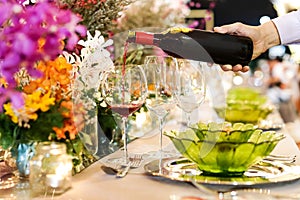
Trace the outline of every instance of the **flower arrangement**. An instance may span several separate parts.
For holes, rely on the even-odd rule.
[[[66,130],[67,130],[69,139],[74,139],[76,136],[76,126],[73,121],[74,117],[69,111],[72,104],[72,100],[70,97],[70,89],[69,85],[71,84],[70,72],[73,66],[65,61],[67,60],[62,57],[59,57],[52,61],[40,61],[35,68],[44,73],[41,78],[34,79],[24,70],[19,71],[15,76],[18,81],[18,86],[22,93],[25,103],[23,107],[16,109],[11,102],[8,102],[3,105],[4,108],[3,117],[6,121],[11,121],[11,123],[14,128],[2,131],[2,142],[7,142],[7,144],[13,144],[16,139],[10,136],[18,135],[18,132],[22,132],[17,140],[22,142],[35,141],[44,141],[52,137],[49,133],[56,133],[56,138],[59,139],[66,138]],[[11,130],[13,130],[14,134],[6,134]],[[5,139],[5,136],[10,138]]]
[[[39,78],[33,78],[24,70],[19,71],[15,76],[18,81],[18,87],[21,92],[25,102],[24,106],[18,109],[14,108],[11,102],[9,101],[3,105],[4,111],[0,115],[0,120],[1,124],[0,129],[1,137],[0,146],[7,148],[12,148],[13,151],[18,148],[18,144],[46,141],[56,141],[65,143],[68,148],[68,153],[73,156],[74,168],[77,172],[85,166],[81,166],[96,160],[85,148],[78,133],[83,128],[86,111],[82,104],[80,108],[77,103],[77,110],[73,109],[74,105],[72,97],[72,85],[74,81],[72,75],[73,67],[63,56],[59,56],[55,59],[50,61],[39,61],[35,68],[41,71],[43,75]]]
[[[79,131],[79,135],[82,141],[89,150],[94,153],[98,151],[98,134],[97,127],[101,127],[103,129],[101,122],[108,124],[107,120],[103,116],[99,115],[99,105],[104,101],[99,90],[100,83],[102,79],[102,73],[113,69],[114,64],[109,51],[105,48],[109,48],[113,43],[111,39],[106,40],[100,31],[96,31],[93,37],[88,31],[87,40],[80,40],[77,44],[81,46],[80,54],[70,54],[64,51],[64,56],[67,58],[68,62],[72,64],[75,73],[74,82],[72,89],[72,97],[76,110],[82,105],[87,112],[84,116],[85,125],[81,131]],[[100,151],[97,155],[101,154]]]
[[[82,20],[81,24],[85,25],[91,34],[95,34],[95,31],[100,31],[104,36],[108,36],[110,31],[116,26],[116,19],[120,16],[120,12],[126,8],[130,4],[134,1],[132,0],[59,0],[59,5],[64,8],[70,9],[75,13],[81,16],[83,20]]]
[[[54,2],[40,1],[32,5],[25,5],[14,0],[0,1],[0,4],[0,105],[0,144],[1,148],[16,150],[18,145],[22,143],[45,141],[56,141],[66,143],[69,155],[73,155],[74,173],[79,172],[97,159],[90,150],[90,143],[93,139],[85,129],[89,124],[96,123],[95,119],[97,109],[94,109],[97,101],[97,89],[102,71],[109,70],[113,65],[109,53],[105,48],[111,45],[112,41],[106,41],[100,33],[96,31],[94,38],[85,27],[79,24],[80,18],[69,10],[59,8]],[[80,45],[79,54],[72,53]],[[79,40],[87,35],[86,40]],[[96,137],[98,133],[93,133]]]
[[[2,109],[2,105],[8,100],[10,100],[15,108],[19,108],[24,105],[24,101],[22,97],[22,93],[17,89],[17,82],[14,75],[22,69],[25,69],[30,76],[37,77],[41,76],[41,72],[35,68],[36,61],[45,61],[53,59],[62,53],[64,48],[72,50],[76,44],[80,36],[84,37],[86,33],[86,29],[82,25],[78,25],[80,18],[68,10],[59,9],[55,4],[46,1],[42,1],[32,5],[24,5],[15,0],[5,0],[0,2],[0,26],[1,30],[0,35],[0,76],[7,83],[4,88],[3,85],[0,89],[0,112]]]
[[[84,0],[59,0],[58,2],[60,7],[65,8],[71,10],[78,15],[82,17],[83,20],[80,23],[86,26],[89,32],[93,35],[97,35],[97,31],[101,32],[103,39],[109,38],[115,34],[117,23],[118,18],[119,18],[122,11],[127,9],[131,4],[135,0],[94,0],[90,1]],[[108,140],[112,140],[113,131],[117,131],[118,133],[113,135],[118,135],[117,139],[121,133],[121,130],[115,129],[117,126],[116,118],[113,114],[110,109],[109,110],[101,98],[97,103],[98,118],[100,117],[99,121],[101,128],[105,134],[108,138]],[[114,46],[110,46],[110,51],[117,55],[117,51],[121,48],[116,47],[116,41],[114,38]],[[96,74],[91,71],[90,70],[90,75]],[[124,44],[122,41],[122,45]]]

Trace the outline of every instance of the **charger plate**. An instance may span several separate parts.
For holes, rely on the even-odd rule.
[[[196,165],[187,159],[185,158],[179,157],[177,158],[165,158],[152,161],[146,164],[144,167],[146,174],[159,177],[163,177],[169,179],[179,181],[190,182],[193,180],[199,183],[212,185],[219,186],[227,186],[242,187],[257,186],[275,184],[282,183],[286,183],[300,179],[300,166],[293,163],[274,162],[268,161],[264,162],[260,162],[254,165],[247,170],[242,176],[234,177],[223,177],[205,175],[198,169]]]
[[[282,130],[280,129],[284,128],[285,125],[284,124],[279,122],[275,122],[271,120],[262,120],[257,124],[259,125],[257,125],[259,129],[261,129],[265,131],[271,131],[271,130],[275,131]]]

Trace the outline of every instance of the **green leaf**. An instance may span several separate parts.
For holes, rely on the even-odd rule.
[[[15,138],[15,133],[17,126],[17,124],[14,124],[8,116],[3,113],[1,113],[0,116],[0,147],[1,145],[4,149],[8,149],[8,148],[13,146]]]
[[[59,105],[55,105],[50,108],[51,109],[46,112],[41,112],[41,111],[37,114],[39,115],[37,120],[30,122],[30,128],[26,128],[22,127],[20,131],[20,141],[22,142],[26,142],[34,140],[35,141],[47,141],[49,137],[50,134],[54,132],[52,128],[55,127],[61,128],[63,126],[64,118],[58,108]]]

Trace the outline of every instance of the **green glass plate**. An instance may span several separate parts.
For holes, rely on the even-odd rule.
[[[250,167],[243,175],[234,177],[219,176],[213,176],[203,175],[196,165],[187,159],[182,157],[177,158],[165,158],[161,160],[155,160],[148,163],[144,166],[144,169],[148,175],[156,176],[178,181],[191,182],[192,179],[199,183],[204,184],[208,184],[214,186],[224,187],[228,186],[237,188],[238,187],[246,187],[267,185],[274,184],[285,183],[297,180],[300,178],[300,166],[293,163],[271,162],[261,162]]]

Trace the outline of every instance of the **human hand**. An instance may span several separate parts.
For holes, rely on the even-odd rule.
[[[248,66],[243,66],[239,64],[234,66],[227,64],[229,65],[225,64],[227,65],[220,65],[221,69],[224,71],[230,71],[237,72],[242,71],[240,72],[245,72],[249,71],[250,67]],[[214,65],[214,63],[207,63],[209,67],[215,66]]]
[[[214,30],[215,32],[231,34],[235,35],[246,36],[251,38],[253,42],[253,52],[252,59],[256,58],[267,50],[267,49],[280,43],[279,36],[276,28],[272,21],[270,21],[258,26],[251,26],[240,23],[239,22],[227,25],[224,25],[220,27],[215,27]],[[245,72],[249,70],[249,66],[243,66],[239,64],[238,64],[234,66],[228,65],[224,65],[220,67],[225,71],[240,71]]]
[[[230,65],[221,65],[222,70],[225,71],[230,71],[237,72],[242,71],[240,72],[245,72],[249,71],[250,67],[248,66],[243,66],[240,64],[238,64],[234,66]]]
[[[238,22],[239,23],[235,23],[227,25],[226,25],[219,27],[215,27],[214,30],[215,32],[224,33],[235,35],[246,36],[251,38],[253,42],[253,52],[252,59],[256,58],[257,57],[266,50],[264,47],[264,38],[262,38],[262,36],[258,27],[259,26],[251,26],[243,24]]]

